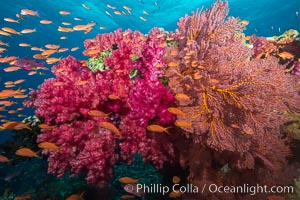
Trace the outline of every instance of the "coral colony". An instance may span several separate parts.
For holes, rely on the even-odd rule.
[[[160,169],[167,163],[178,163],[189,170],[188,182],[199,187],[205,183],[228,184],[284,184],[291,171],[287,169],[287,157],[291,156],[290,139],[280,137],[280,126],[286,119],[285,111],[296,112],[300,105],[298,76],[285,72],[286,64],[279,64],[279,59],[256,44],[249,45],[243,31],[248,24],[238,18],[228,17],[228,4],[218,0],[211,8],[205,11],[199,10],[178,20],[178,29],[174,32],[166,32],[155,27],[146,35],[136,31],[118,29],[112,33],[99,34],[96,38],[86,40],[84,54],[90,58],[85,61],[77,60],[70,56],[61,60],[57,65],[52,68],[55,78],[48,79],[35,91],[31,91],[31,98],[25,102],[26,106],[36,108],[36,115],[43,118],[52,129],[43,129],[38,138],[38,142],[51,142],[60,147],[58,151],[42,151],[48,158],[48,172],[62,176],[68,171],[74,174],[86,173],[86,182],[96,184],[100,187],[105,186],[110,180],[113,174],[113,167],[119,159],[132,164],[134,154],[139,153],[145,162],[151,163]],[[197,193],[198,197],[203,195],[209,198],[209,194]],[[156,129],[149,129],[149,125],[157,125]],[[187,194],[186,199],[196,198]]]

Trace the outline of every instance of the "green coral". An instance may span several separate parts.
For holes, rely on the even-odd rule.
[[[93,71],[93,72],[98,70],[100,71],[104,71],[108,69],[108,66],[106,66],[104,60],[112,55],[112,50],[106,50],[101,52],[99,57],[93,58],[88,59],[87,64],[88,68],[92,71]]]
[[[160,184],[162,181],[162,177],[156,169],[152,164],[143,162],[142,158],[139,154],[135,154],[133,164],[129,165],[125,162],[119,161],[114,167],[114,175],[112,180],[113,180],[110,185],[115,191],[115,196],[117,196],[113,199],[119,200],[122,195],[127,194],[128,194],[123,188],[124,184],[120,183],[119,180],[122,177],[130,177],[135,179],[139,179],[139,184],[143,184],[147,185],[154,184]],[[151,194],[147,195],[147,200],[156,199],[157,199],[157,195],[156,197],[155,194]],[[141,199],[138,197],[134,198],[137,199]]]
[[[131,69],[129,75],[130,79],[133,80],[137,77],[139,76],[139,71],[136,69]]]

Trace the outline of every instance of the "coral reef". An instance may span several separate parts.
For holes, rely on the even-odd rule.
[[[243,21],[237,18],[227,17],[228,11],[227,2],[217,1],[211,8],[203,12],[201,9],[180,19],[178,23],[179,28],[175,31],[179,46],[169,46],[167,60],[169,67],[165,73],[169,78],[169,86],[177,99],[178,108],[186,114],[178,117],[176,125],[184,130],[187,143],[183,144],[181,137],[175,146],[179,148],[181,165],[190,167],[190,173],[189,180],[193,183],[200,186],[206,183],[242,183],[246,181],[254,183],[263,182],[274,184],[270,177],[262,176],[262,174],[280,175],[287,163],[287,158],[291,154],[286,140],[280,138],[280,125],[287,119],[281,112],[299,109],[299,90],[296,77],[284,72],[285,65],[279,65],[279,59],[269,56],[264,56],[262,60],[254,57],[261,52],[256,52],[243,43],[245,39],[242,33],[245,27]],[[220,174],[222,168],[225,164],[229,166],[234,175],[223,180]],[[247,177],[239,178],[242,171]],[[273,52],[264,49],[264,53]]]
[[[158,184],[162,183],[162,177],[155,167],[152,164],[143,162],[142,158],[139,154],[135,154],[133,158],[133,162],[129,165],[127,163],[123,162],[119,162],[113,167],[114,169],[114,173],[113,180],[110,185],[114,190],[115,192],[115,198],[113,199],[121,199],[120,197],[123,195],[128,194],[124,189],[124,184],[120,183],[119,180],[122,177],[129,177],[139,179],[139,183],[142,184],[148,185],[153,184]],[[147,199],[157,199],[157,195],[160,195],[158,194],[149,194],[148,196],[147,194]]]
[[[146,127],[150,121],[164,125],[173,124],[176,118],[166,110],[170,104],[174,103],[175,99],[171,93],[160,81],[163,75],[163,68],[165,64],[163,57],[165,53],[165,33],[157,28],[155,28],[146,36],[137,31],[133,32],[117,30],[113,33],[103,34],[85,42],[86,49],[85,54],[91,57],[87,64],[76,60],[70,56],[61,60],[52,70],[56,77],[48,79],[35,91],[31,92],[31,97],[24,105],[36,108],[35,114],[44,119],[46,124],[54,129],[43,129],[38,138],[38,142],[48,141],[54,143],[60,147],[59,151],[50,151],[44,150],[43,154],[48,155],[49,172],[61,176],[69,170],[73,173],[86,173],[88,183],[94,183],[103,187],[110,179],[113,172],[112,168],[119,158],[131,163],[133,154],[139,153],[145,161],[152,162],[157,168],[161,168],[166,161],[171,162],[174,157],[173,145],[161,136],[157,136],[166,143],[159,142],[155,133],[147,132]],[[94,111],[105,113],[101,116],[91,115],[88,111]],[[104,128],[100,125],[105,121],[110,127],[114,127],[114,131],[108,127]]]
[[[288,160],[296,152],[291,147],[298,133],[298,114],[289,115],[285,113],[299,113],[300,96],[298,70],[299,64],[299,40],[296,32],[288,31],[286,37],[280,37],[272,40],[254,35],[248,40],[243,33],[248,22],[238,18],[228,17],[228,3],[217,0],[210,8],[204,11],[200,9],[178,20],[178,29],[174,32],[166,32],[162,29],[154,28],[146,35],[136,31],[118,29],[112,33],[100,34],[95,38],[86,40],[84,55],[89,57],[88,61],[79,61],[70,56],[61,60],[57,65],[52,68],[55,78],[48,79],[35,91],[31,91],[31,98],[24,103],[26,106],[36,108],[35,114],[43,119],[50,128],[42,130],[37,138],[37,142],[51,142],[60,147],[58,151],[43,150],[43,154],[48,156],[49,173],[56,174],[60,177],[69,171],[73,174],[85,174],[87,182],[104,188],[112,179],[116,180],[121,176],[133,176],[132,170],[142,170],[134,167],[138,161],[136,155],[140,155],[143,162],[140,167],[149,162],[159,170],[167,163],[174,163],[189,171],[189,175],[184,177],[184,182],[191,183],[201,188],[204,184],[214,183],[219,185],[264,184],[268,186],[287,184],[298,175],[297,164]],[[250,194],[211,194],[206,190],[204,194],[185,194],[182,199],[254,199]],[[148,125],[158,125],[161,131],[149,131]],[[143,178],[143,173],[138,173],[142,183],[146,183],[153,179]],[[259,194],[254,198],[261,199],[267,198],[266,194]],[[115,181],[111,184],[120,187],[120,183]],[[125,168],[126,172],[119,169]]]

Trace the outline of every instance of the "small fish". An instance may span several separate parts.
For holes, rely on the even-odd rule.
[[[107,4],[107,7],[111,9],[115,9],[118,8],[109,4]]]
[[[180,177],[176,176],[173,176],[172,181],[174,184],[178,184],[181,180]]]
[[[37,71],[32,71],[28,73],[29,76],[37,74]]]
[[[107,114],[99,110],[90,110],[89,112],[88,110],[88,115],[92,116],[93,117],[107,117],[111,114],[109,113]]]
[[[73,32],[74,31],[73,28],[61,27],[60,25],[57,30],[60,32]]]
[[[19,23],[19,20],[17,20],[10,18],[4,18],[4,21],[15,23]]]
[[[109,99],[114,100],[120,99],[120,97],[114,94],[110,94],[108,97]]]
[[[60,39],[63,40],[67,39],[67,37],[65,36],[61,36]]]
[[[72,24],[69,22],[62,22],[62,24],[67,26]]]
[[[6,72],[13,72],[18,70],[22,68],[17,66],[12,66],[10,67],[9,67],[2,69]]]
[[[143,10],[143,12],[145,15],[149,15],[149,13],[147,11]]]
[[[33,58],[38,59],[46,59],[47,57],[47,56],[40,54],[35,54],[34,53]]]
[[[183,192],[181,192],[178,190],[173,190],[175,191],[171,191],[169,194],[169,197],[172,198],[177,198],[183,195]]]
[[[36,29],[24,29],[20,32],[23,34],[26,34],[36,32]]]
[[[15,81],[14,82],[15,85],[22,83],[26,81],[25,79],[20,79]]]
[[[133,199],[137,196],[133,195],[123,195],[119,198],[124,199]]]
[[[83,3],[82,5],[85,9],[90,10],[90,7]]]
[[[285,51],[280,53],[279,52],[278,56],[283,59],[293,59],[294,57],[294,55],[288,52]]]
[[[40,158],[37,154],[37,153],[32,151],[31,149],[27,148],[21,148],[16,151],[16,155],[26,157],[35,157]]]
[[[84,200],[83,195],[85,192],[80,193],[82,194],[73,194],[66,198],[66,200]]]
[[[60,52],[65,52],[69,50],[68,48],[61,48],[57,51]]]
[[[18,14],[17,12],[16,17],[22,20],[26,20],[24,16],[25,15],[23,15],[19,13]]]
[[[175,96],[176,100],[177,99],[190,100],[190,97],[185,94],[181,93],[177,93]]]
[[[75,51],[79,49],[79,47],[75,47],[71,48],[71,51]]]
[[[178,63],[172,61],[167,64],[169,67],[177,67],[178,65]]]
[[[109,122],[102,122],[100,123],[101,127],[102,127],[109,130],[120,137],[122,136],[120,131],[119,131],[115,125]]]
[[[56,49],[60,48],[60,45],[50,44],[46,44],[45,47],[49,49]]]
[[[57,50],[55,49],[47,49],[49,50],[44,50],[41,54],[44,56],[49,56],[57,52]]]
[[[62,11],[64,10],[60,11],[59,10],[59,14],[64,15],[70,15],[71,13],[67,11]]]
[[[61,60],[61,58],[55,58],[53,57],[49,58],[49,56],[46,60],[46,63],[49,64],[53,64]]]
[[[129,7],[124,5],[123,8],[128,11],[131,11],[133,9]]]
[[[82,81],[78,81],[76,84],[77,86],[81,86],[86,84],[90,81],[80,80]]]
[[[35,16],[39,16],[39,13],[36,11],[35,11],[28,9],[22,9],[21,11],[21,15],[28,15]]]
[[[114,17],[107,11],[105,11],[106,14],[112,18]]]
[[[193,123],[189,122],[182,120],[176,120],[175,125],[181,128],[192,128],[192,124]]]
[[[0,40],[0,45],[7,46],[9,46],[9,44],[4,42]]]
[[[41,129],[52,130],[57,127],[55,126],[50,126],[46,124],[40,124],[37,126]]]
[[[128,177],[121,177],[119,180],[119,182],[127,184],[132,184],[140,182],[139,181],[139,179],[135,179]]]
[[[43,143],[39,143],[38,146],[40,148],[47,150],[59,150],[59,147],[53,143],[49,142],[41,142]]]
[[[31,45],[27,43],[19,43],[19,46],[22,47],[30,47]]]
[[[2,30],[8,32],[9,33],[21,35],[21,33],[12,28],[7,27],[3,27]]]
[[[0,155],[0,162],[2,163],[6,162],[10,162],[10,161],[6,156],[2,155]]]
[[[82,18],[74,17],[74,20],[79,21],[84,20]]]
[[[53,83],[53,86],[63,86],[67,85],[67,83],[59,81],[60,82],[57,82]]]
[[[245,20],[243,20],[242,19],[241,24],[245,26],[249,24],[249,21]]]
[[[114,14],[118,15],[122,15],[123,14],[119,11],[115,10],[114,13]]]
[[[7,36],[11,36],[11,34],[7,32],[0,30],[0,35]]]
[[[147,128],[148,131],[157,132],[161,132],[159,133],[165,132],[169,134],[168,129],[171,127],[168,127],[166,128],[159,125],[151,125],[147,126]]]
[[[43,24],[51,24],[53,22],[50,20],[40,20],[40,23]]]
[[[143,21],[147,21],[147,19],[141,16],[139,18]]]
[[[171,113],[176,115],[185,116],[185,113],[181,110],[178,108],[173,107],[169,107],[167,110]]]
[[[154,4],[159,10],[160,8],[160,7],[156,1],[155,0]]]

